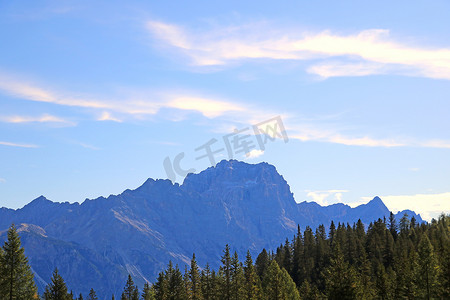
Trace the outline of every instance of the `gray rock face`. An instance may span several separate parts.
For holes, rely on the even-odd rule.
[[[263,163],[255,165],[232,160],[224,161],[198,174],[189,174],[181,185],[173,184],[168,180],[148,180],[136,190],[127,190],[120,194],[85,201],[81,204],[55,203],[41,196],[19,210],[0,208],[0,241],[5,240],[7,228],[14,222],[18,227],[41,292],[49,280],[53,269],[57,267],[70,288],[77,294],[81,292],[86,295],[92,286],[102,298],[110,298],[111,294],[120,295],[129,272],[141,287],[146,280],[153,281],[170,260],[184,268],[194,252],[201,266],[209,262],[213,268],[218,266],[225,244],[229,243],[242,259],[248,248],[255,256],[264,248],[273,249],[282,242],[296,233],[298,223],[303,229],[307,226],[314,227],[324,223],[327,228],[331,221],[354,223],[360,218],[366,224],[378,218],[388,217],[389,211],[378,196],[368,204],[353,208],[341,203],[325,207],[312,202],[296,203],[287,183],[271,164]],[[421,217],[409,211],[410,218],[413,214],[418,221],[422,221]]]

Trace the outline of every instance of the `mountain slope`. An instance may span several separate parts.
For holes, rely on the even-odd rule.
[[[367,224],[375,219],[390,215],[389,211],[378,196],[367,204],[354,208],[341,204],[323,207],[315,203],[296,203],[287,183],[271,164],[264,163],[253,165],[233,160],[222,162],[197,174],[189,174],[181,185],[173,184],[168,180],[157,180],[149,179],[136,190],[127,190],[120,194],[85,201],[81,204],[58,203],[52,202],[41,196],[19,210],[0,209],[0,230],[6,230],[11,223],[21,224],[21,234],[32,266],[39,279],[41,291],[54,267],[58,267],[71,288],[77,293],[86,293],[94,285],[99,295],[110,297],[111,293],[119,294],[126,280],[126,276],[129,272],[140,286],[147,280],[154,280],[159,271],[171,260],[178,264],[188,263],[194,251],[201,266],[209,261],[213,268],[217,267],[224,245],[228,242],[243,258],[248,248],[254,256],[264,248],[273,249],[282,241],[296,233],[298,223],[303,229],[307,226],[315,227],[321,224],[329,225],[329,221],[354,223],[360,218]],[[420,216],[415,217],[421,222]]]

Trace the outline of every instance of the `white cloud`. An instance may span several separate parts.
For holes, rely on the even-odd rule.
[[[7,181],[3,178],[0,178],[0,183],[4,183]]]
[[[96,120],[101,121],[110,121],[117,122],[121,123],[123,121],[113,116],[112,115],[111,113],[107,112],[103,112],[99,118]]]
[[[9,116],[0,116],[0,122],[13,123],[59,123],[67,125],[75,125],[75,123],[65,119],[51,115],[47,114],[44,114],[40,116],[21,116],[17,115]]]
[[[330,63],[324,63],[313,65],[306,70],[310,73],[318,75],[324,78],[346,76],[363,76],[379,74],[385,73],[387,71],[385,67],[381,64],[367,63],[349,63],[334,62]]]
[[[380,196],[380,197],[388,208],[395,213],[402,210],[409,209],[419,213],[423,219],[429,221],[433,218],[436,218],[443,212],[449,215],[450,211],[450,191],[445,193],[433,194],[398,195],[394,195]],[[361,201],[351,205],[354,206],[365,203],[373,199],[371,197],[362,197]]]
[[[294,125],[289,127],[289,138],[296,139],[302,141],[314,141],[340,144],[350,146],[377,147],[384,147],[388,148],[395,147],[417,147],[450,149],[450,141],[444,140],[418,140],[399,138],[383,138],[385,139],[374,138],[366,135],[348,134],[344,134],[335,129],[325,129],[312,126],[309,124],[303,124],[299,125]]]
[[[0,141],[0,145],[13,147],[28,148],[38,148],[39,146],[31,144],[26,144],[16,143],[10,142]]]
[[[261,156],[265,153],[264,152],[263,150],[254,149],[250,151],[251,152],[246,153],[246,157],[249,159],[253,159]]]
[[[389,30],[379,29],[364,30],[350,34],[334,33],[330,31],[312,32],[307,32],[303,30],[281,29],[274,29],[266,24],[248,24],[214,30],[192,32],[178,25],[155,21],[151,21],[146,24],[150,33],[163,44],[179,51],[190,58],[193,65],[204,66],[224,65],[248,59],[301,60],[321,60],[308,68],[307,71],[322,77],[347,76],[361,76],[388,73],[446,79],[450,79],[450,48],[439,48],[411,45],[392,39]]]
[[[109,99],[105,100],[90,96],[80,97],[70,92],[60,92],[18,79],[0,73],[0,91],[20,99],[32,101],[49,103],[66,106],[79,107],[102,112],[97,120],[102,121],[106,120],[120,122],[124,118],[140,118],[150,115],[156,115],[162,108],[173,109],[190,113],[193,112],[199,113],[208,118],[212,118],[239,113],[248,117],[260,116],[262,112],[243,106],[231,101],[225,100],[212,96],[204,96],[189,92],[181,92],[177,93],[171,92],[155,92],[149,96],[147,92],[145,96],[134,93],[123,95],[120,100]],[[63,122],[63,119],[48,115],[37,118],[27,117],[3,117],[4,121],[20,123],[21,122]]]
[[[312,191],[308,191],[307,189],[307,197],[309,197],[315,202],[322,206],[324,206],[336,203],[342,203],[342,194],[348,192],[348,190],[334,190]]]
[[[194,111],[199,112],[206,117],[210,118],[214,118],[220,116],[229,112],[241,112],[246,110],[245,108],[239,105],[229,102],[217,100],[198,97],[186,96],[176,96],[171,100],[165,104],[165,106],[182,110]]]

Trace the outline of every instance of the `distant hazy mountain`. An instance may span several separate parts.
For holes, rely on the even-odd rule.
[[[77,294],[81,292],[86,295],[92,286],[100,296],[109,298],[112,293],[120,295],[126,280],[129,272],[141,287],[145,280],[152,281],[170,260],[184,268],[184,263],[188,263],[194,251],[201,267],[208,261],[213,268],[217,266],[224,247],[227,242],[243,258],[248,248],[255,256],[264,248],[274,249],[288,237],[292,237],[296,233],[298,223],[303,230],[306,226],[314,227],[324,223],[327,228],[332,220],[351,224],[359,219],[367,224],[376,219],[389,216],[389,211],[380,198],[376,197],[367,204],[352,208],[343,204],[336,204],[324,207],[312,202],[296,203],[287,183],[271,164],[263,163],[254,165],[232,160],[222,162],[197,174],[189,174],[181,185],[173,184],[168,180],[157,180],[149,179],[140,187],[134,190],[127,190],[120,194],[72,204],[52,202],[41,196],[19,210],[0,208],[0,242],[5,239],[7,229],[13,222],[19,227],[23,243],[35,274],[41,291],[50,279],[52,270],[57,267],[70,288]],[[422,222],[420,216],[408,210],[409,217],[415,216],[418,222]]]

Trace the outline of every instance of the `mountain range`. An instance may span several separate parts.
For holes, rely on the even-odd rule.
[[[376,197],[368,203],[354,208],[341,203],[325,206],[312,202],[296,202],[288,184],[272,165],[266,163],[250,164],[234,160],[225,160],[197,174],[189,174],[181,185],[170,181],[149,179],[136,190],[126,190],[118,195],[112,195],[78,203],[63,203],[53,202],[41,196],[18,210],[0,208],[0,241],[5,241],[7,228],[14,222],[17,227],[41,293],[49,281],[52,272],[56,266],[74,294],[82,293],[86,295],[90,288],[94,288],[102,300],[114,293],[117,297],[121,293],[128,274],[132,275],[136,283],[141,287],[145,281],[153,281],[170,260],[182,269],[188,264],[194,251],[200,265],[204,266],[208,261],[213,268],[218,267],[225,244],[229,244],[243,258],[248,248],[255,257],[263,248],[274,249],[287,238],[291,238],[297,231],[298,224],[303,230],[307,225],[314,228],[321,224],[328,227],[331,221],[352,224],[360,218],[365,225],[379,218],[388,217],[390,212],[381,199]],[[405,213],[422,223],[421,217],[410,210],[397,213],[398,219]]]

